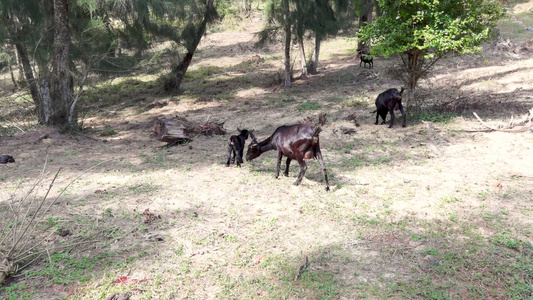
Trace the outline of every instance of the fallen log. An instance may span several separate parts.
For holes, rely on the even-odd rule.
[[[165,142],[169,145],[188,142],[192,141],[197,135],[224,135],[226,132],[223,127],[226,119],[222,119],[211,123],[208,116],[206,122],[198,124],[189,121],[183,117],[177,116],[171,120],[165,119],[160,119],[156,120],[154,128],[154,135],[157,140]]]

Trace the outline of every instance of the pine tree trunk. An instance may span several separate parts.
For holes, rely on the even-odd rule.
[[[312,74],[316,74],[319,72],[317,72],[319,57],[321,43],[321,39],[317,36],[315,38],[315,42],[314,59],[312,64],[311,67],[310,73]]]
[[[286,88],[291,86],[291,81],[290,58],[291,37],[291,33],[290,14],[289,0],[283,0],[283,6],[285,17],[285,63],[284,61],[285,67],[285,84]]]
[[[20,42],[15,41],[15,45],[22,67],[24,76],[30,90],[30,94],[34,103],[35,107],[35,112],[37,116],[38,120],[40,124],[44,123],[44,116],[42,110],[42,101],[39,92],[38,84],[34,76],[30,61],[28,56],[26,50]]]
[[[246,15],[247,14],[251,11],[251,7],[250,0],[243,0],[243,11]]]
[[[216,11],[214,7],[213,0],[208,0],[204,17],[201,24],[197,29],[196,33],[192,42],[188,48],[185,56],[180,62],[174,69],[173,72],[175,81],[173,89],[178,90],[180,87],[183,80],[185,74],[192,60],[194,54],[200,41],[206,30],[207,25],[208,21],[214,19],[216,16]]]
[[[71,95],[69,80],[69,51],[70,37],[68,28],[69,24],[67,0],[54,0],[54,25],[55,30],[54,37],[54,70],[53,94],[52,103],[53,113],[48,122],[53,125],[75,124],[76,120],[69,113],[70,109]]]
[[[175,78],[174,89],[178,90],[181,85],[182,82],[186,72],[192,60],[193,56],[193,54],[189,52],[187,52],[183,59],[180,62],[178,66],[174,69],[173,73],[175,74]]]
[[[15,89],[18,89],[18,84],[15,78],[13,71],[12,66],[10,62],[8,62],[9,69],[11,78],[13,83],[15,87]]]
[[[15,44],[15,49],[14,49],[17,65],[19,72],[18,77],[19,77],[18,81],[22,83],[25,79],[25,74],[22,61],[21,62],[20,56],[17,49],[17,47]]]
[[[303,78],[307,77],[308,73],[307,70],[307,65],[306,61],[304,45],[303,38],[300,36],[298,36],[298,41],[300,53],[300,57],[302,73],[301,75]]]
[[[49,121],[52,114],[52,103],[51,96],[48,79],[44,79],[41,83],[41,91],[42,103],[42,107],[41,111],[43,115],[43,120],[46,125]]]

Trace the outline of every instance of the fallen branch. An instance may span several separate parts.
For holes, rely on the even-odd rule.
[[[532,130],[531,123],[531,109],[530,111],[529,126],[518,126],[514,128],[508,129],[510,128],[495,128],[485,123],[476,113],[477,112],[473,112],[474,115],[479,121],[482,125],[488,128],[492,131],[508,132],[515,133],[522,132],[526,132]]]
[[[303,263],[297,267],[294,280],[296,281],[297,280],[300,278],[302,272],[307,268],[308,264],[308,257],[306,256],[305,255]]]

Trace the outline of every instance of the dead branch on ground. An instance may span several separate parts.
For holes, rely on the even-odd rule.
[[[488,124],[481,119],[477,114],[478,113],[473,112],[474,115],[478,120],[485,128],[481,129],[465,129],[460,131],[465,132],[491,132],[495,131],[517,133],[522,132],[533,131],[532,123],[533,113],[533,107],[528,113],[521,118],[515,121],[514,116],[512,116],[506,127],[495,127]]]
[[[295,281],[299,279],[303,271],[307,268],[309,263],[308,260],[308,256],[304,256],[304,260],[303,260],[302,264],[301,264],[297,267],[294,280],[296,280]]]
[[[489,129],[491,131],[509,132],[514,133],[531,131],[533,130],[532,125],[533,111],[533,107],[524,118],[523,116],[522,121],[516,122],[514,120],[514,116],[512,116],[510,121],[506,128],[497,128],[489,125],[485,122],[478,116],[476,112],[473,112],[474,115],[482,125]],[[472,130],[471,132],[482,131],[480,130]],[[518,124],[520,126],[514,126]]]

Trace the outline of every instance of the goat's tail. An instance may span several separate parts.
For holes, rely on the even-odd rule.
[[[317,126],[319,127],[315,128],[315,130],[313,136],[314,137],[318,137],[320,132],[322,131],[321,127]]]
[[[379,110],[374,110],[376,111],[369,112],[371,113],[375,113]]]

